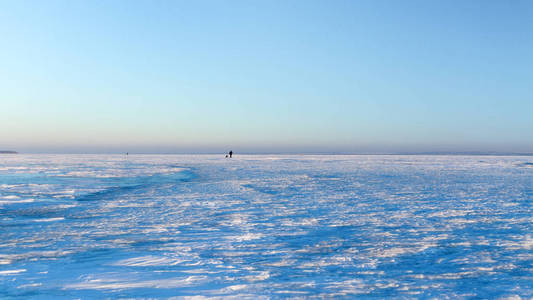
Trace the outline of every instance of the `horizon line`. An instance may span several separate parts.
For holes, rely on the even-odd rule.
[[[415,151],[387,152],[350,152],[342,151],[336,152],[332,151],[310,152],[289,152],[285,151],[275,152],[252,152],[248,151],[242,152],[234,152],[234,155],[369,155],[424,155],[473,156],[533,156],[533,152],[521,152],[487,151],[427,151],[419,152]],[[7,150],[0,150],[0,154],[23,155],[29,155],[33,154],[40,155],[223,155],[227,152],[22,152]]]

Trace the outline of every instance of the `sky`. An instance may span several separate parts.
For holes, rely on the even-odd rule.
[[[533,1],[462,0],[458,1],[310,0],[258,1],[98,1],[52,1],[0,0],[0,150],[55,153],[215,153],[228,151],[254,153],[377,153],[452,151],[533,152]]]

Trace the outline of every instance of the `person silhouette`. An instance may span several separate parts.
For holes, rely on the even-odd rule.
[[[233,153],[230,149],[229,153],[229,157],[232,158],[232,155]]]

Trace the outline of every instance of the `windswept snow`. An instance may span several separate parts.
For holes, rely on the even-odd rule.
[[[290,297],[465,298],[533,298],[533,218],[531,204],[533,193],[533,157],[431,156],[237,156],[232,159],[209,155],[190,156],[180,155],[16,155],[0,157],[0,298],[159,298],[195,296],[261,299]]]

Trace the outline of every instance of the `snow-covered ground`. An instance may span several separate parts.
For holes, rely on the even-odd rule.
[[[1,155],[0,160],[0,298],[22,297],[31,298],[159,298],[200,295],[207,297],[268,298],[298,297],[457,298],[533,298],[533,157],[427,156],[237,156],[232,159],[207,155],[192,156],[180,155]]]

